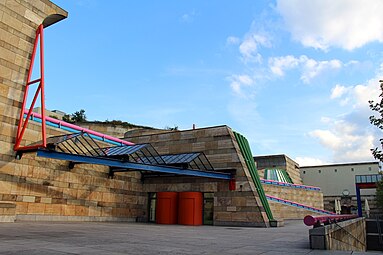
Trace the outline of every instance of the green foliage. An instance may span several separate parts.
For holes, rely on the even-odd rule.
[[[178,131],[179,129],[177,125],[174,125],[174,127],[167,126],[163,129],[173,131]]]
[[[62,117],[63,122],[64,121],[70,123],[74,123],[74,121],[72,121],[71,116],[72,115],[66,114]]]
[[[85,122],[86,120],[85,110],[81,109],[80,111],[77,111],[72,114],[71,115],[67,114],[62,117],[62,120],[70,123],[81,122]]]
[[[373,115],[369,117],[370,121],[371,124],[379,128],[379,129],[383,129],[383,81],[379,81],[381,82],[380,86],[381,90],[381,92],[379,96],[381,101],[377,103],[371,100],[369,102],[369,106],[371,110],[375,112],[375,115]],[[373,149],[371,149],[373,155],[375,159],[377,159],[382,162],[383,162],[383,154],[381,149],[377,147]],[[382,148],[383,146],[383,138],[379,139]]]
[[[77,111],[72,114],[72,120],[75,122],[85,122],[86,120],[85,110],[81,109],[80,111]]]
[[[375,102],[371,100],[369,102],[369,106],[372,111],[374,111],[375,114],[369,117],[370,121],[371,124],[377,127],[382,130],[383,130],[383,81],[380,81],[380,86],[381,92],[379,96],[380,98],[380,102]],[[376,198],[377,206],[381,209],[383,209],[383,180],[377,183],[376,194]],[[381,149],[377,147],[373,149],[371,149],[373,155],[375,159],[377,159],[381,162],[383,162],[383,154]],[[383,146],[383,138],[379,139],[382,148]]]

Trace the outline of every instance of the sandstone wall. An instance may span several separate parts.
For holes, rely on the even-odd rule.
[[[74,169],[69,170],[67,161],[50,160],[36,157],[32,154],[25,154],[21,160],[15,160],[15,154],[13,150],[17,126],[27,74],[37,27],[42,23],[50,24],[66,16],[66,12],[47,0],[26,1],[14,0],[0,1],[0,167],[0,220],[11,217],[21,220],[133,220],[146,216],[146,193],[142,192],[139,173],[123,174],[116,174],[115,179],[109,179],[107,175],[108,171],[107,167],[91,165],[76,165]],[[41,140],[41,125],[31,122],[24,136],[23,145]],[[48,136],[62,134],[61,130],[47,128]]]
[[[323,196],[322,192],[318,191],[302,189],[298,188],[286,187],[268,184],[263,184],[263,187],[266,194],[269,195],[299,203],[320,209],[323,209]],[[302,219],[308,214],[312,215],[316,215],[317,213],[303,209],[278,203],[273,201],[269,201],[270,206],[273,213],[273,216],[277,219]]]
[[[233,170],[236,174],[236,191],[229,191],[228,181],[219,181],[212,179],[181,177],[161,177],[144,180],[144,190],[148,192],[169,191],[189,191],[214,192],[214,225],[233,225],[266,226],[268,222],[267,218],[245,163],[235,139],[233,132],[226,126],[215,127],[183,131],[176,131],[164,133],[148,135],[140,135],[132,137],[125,137],[129,140],[136,143],[150,143],[161,154],[174,154],[190,152],[204,152],[207,157],[216,170]]]

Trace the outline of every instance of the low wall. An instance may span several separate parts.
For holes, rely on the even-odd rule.
[[[266,195],[269,195],[299,203],[320,209],[323,209],[323,196],[322,192],[315,190],[309,190],[300,188],[296,188],[284,186],[280,186],[271,184],[262,184]],[[316,214],[307,210],[298,208],[275,202],[269,201],[269,204],[273,214],[274,218],[279,219],[303,219],[307,214]]]
[[[365,218],[357,218],[349,220],[324,226],[314,228],[309,230],[310,248],[312,249],[333,250],[356,251],[366,251],[366,225]]]

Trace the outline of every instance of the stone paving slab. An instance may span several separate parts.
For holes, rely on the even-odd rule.
[[[119,223],[79,222],[74,223],[66,222],[30,222],[0,223],[0,254],[33,254],[52,254],[56,255],[67,254],[83,254],[87,255],[108,254],[116,255],[127,254],[250,254],[274,255],[299,254],[319,255],[324,254],[367,254],[371,255],[383,253],[375,252],[369,252],[333,251],[309,250],[308,235],[309,228],[304,225],[302,221],[285,221],[285,227],[279,228],[255,228],[233,227],[198,226],[164,225],[129,223],[123,222]]]

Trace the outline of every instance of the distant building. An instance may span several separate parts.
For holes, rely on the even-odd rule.
[[[51,110],[53,111],[45,109],[45,115],[48,117],[56,118],[57,119],[62,120],[63,116],[67,114],[66,113],[62,111],[58,110]],[[36,113],[41,114],[41,107],[34,107],[32,111]]]
[[[294,184],[302,184],[302,180],[300,175],[299,172],[299,164],[287,156],[283,154],[279,154],[281,155],[273,155],[257,156],[253,157],[255,162],[256,162],[258,172],[261,178],[264,178],[264,174],[266,170],[276,170],[274,169],[285,170],[288,174],[289,176],[292,180]]]
[[[378,174],[380,170],[378,162],[363,162],[361,163],[352,163],[336,164],[300,167],[300,173],[304,184],[306,185],[319,186],[324,196],[324,208],[328,210],[334,210],[334,199],[341,199],[343,213],[355,212],[356,206],[356,199],[355,176],[360,175]],[[375,207],[375,199],[376,189],[365,189],[361,190],[362,200],[368,199],[370,207]]]

